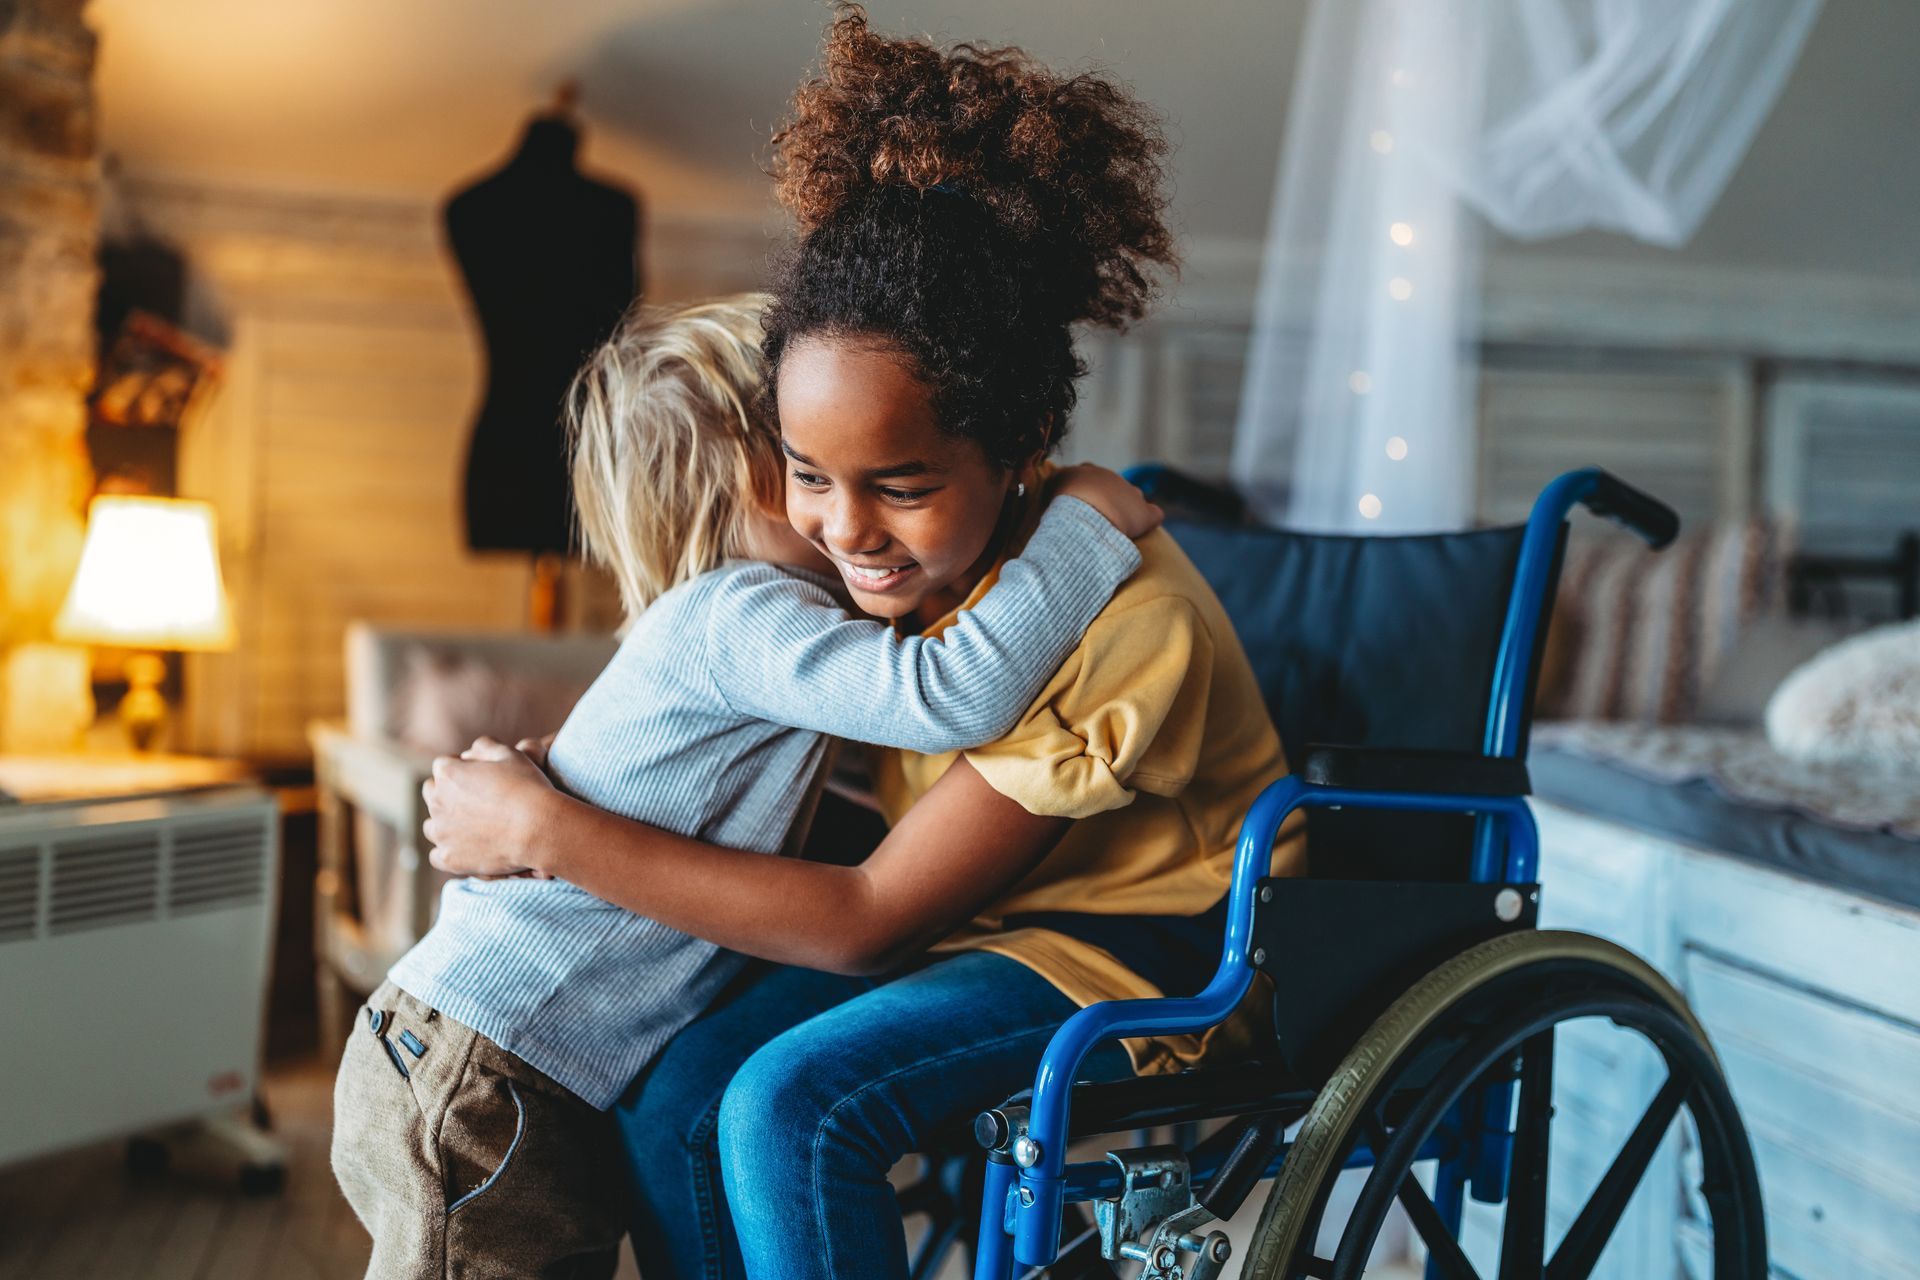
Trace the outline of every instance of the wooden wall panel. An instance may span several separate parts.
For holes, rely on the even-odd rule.
[[[316,248],[297,225],[284,228],[284,252],[223,253],[215,242],[198,259],[226,265],[226,275],[209,282],[232,340],[227,382],[204,436],[183,450],[186,485],[216,502],[226,522],[224,559],[241,631],[236,653],[197,658],[188,684],[187,717],[195,749],[269,757],[303,758],[307,724],[343,714],[342,646],[345,627],[356,618],[421,626],[512,629],[523,625],[529,567],[516,555],[475,556],[462,545],[461,485],[468,428],[481,393],[482,356],[450,266],[427,228],[371,246],[349,242]]]
[[[1599,465],[1653,489],[1693,526],[1733,513],[1729,487],[1722,472],[1742,465],[1743,452],[1728,442],[1748,430],[1746,422],[1731,423],[1745,412],[1743,373],[1737,365],[1713,363],[1667,367],[1635,367],[1628,361],[1601,368],[1505,365],[1496,356],[1481,367],[1478,516],[1493,523],[1524,520],[1534,498],[1554,476],[1579,466]]]

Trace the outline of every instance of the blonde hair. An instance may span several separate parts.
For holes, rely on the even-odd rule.
[[[742,294],[681,308],[638,307],[588,360],[572,382],[565,413],[579,526],[588,555],[615,576],[629,618],[637,615],[664,592],[742,553],[753,508],[779,510],[783,467],[778,434],[766,410],[760,319],[765,295]]]

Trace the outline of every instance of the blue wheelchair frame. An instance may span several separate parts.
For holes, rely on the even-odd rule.
[[[1538,833],[1525,797],[1363,790],[1310,783],[1290,774],[1267,787],[1251,806],[1238,835],[1222,956],[1214,977],[1193,997],[1101,1002],[1082,1009],[1062,1024],[1042,1056],[1031,1095],[1024,1166],[995,1160],[987,1165],[974,1280],[1010,1280],[1016,1264],[1040,1268],[1056,1261],[1064,1204],[1118,1195],[1117,1167],[1107,1161],[1067,1165],[1070,1094],[1081,1064],[1094,1046],[1119,1038],[1200,1033],[1226,1020],[1248,993],[1256,970],[1251,953],[1257,883],[1270,874],[1272,852],[1281,824],[1294,810],[1336,807],[1476,815],[1471,881],[1533,882],[1538,864]],[[1678,527],[1670,511],[1599,469],[1564,473],[1536,498],[1524,531],[1498,650],[1482,750],[1486,756],[1514,759],[1521,749],[1536,640],[1564,524],[1576,504],[1626,525],[1657,548],[1672,540]],[[1468,1181],[1491,1201],[1504,1195],[1512,1136],[1504,1132],[1510,1084],[1493,1087],[1471,1139],[1443,1153],[1433,1200],[1449,1232],[1457,1237]],[[1373,1163],[1364,1144],[1351,1161],[1356,1168]]]

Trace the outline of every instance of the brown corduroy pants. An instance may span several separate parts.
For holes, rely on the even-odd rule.
[[[546,1277],[552,1280],[604,1280],[614,1274],[623,1229],[624,1188],[610,1118],[487,1039],[387,983],[374,993],[350,1036],[336,1082],[331,1164],[349,1203],[374,1238],[368,1280],[493,1280],[497,1277]]]

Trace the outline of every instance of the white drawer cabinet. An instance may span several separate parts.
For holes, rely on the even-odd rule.
[[[1679,985],[1715,1043],[1754,1143],[1765,1196],[1774,1274],[1792,1280],[1920,1278],[1920,913],[1536,801],[1542,834],[1542,925],[1597,933],[1640,953]],[[1556,1056],[1556,1127],[1549,1196],[1557,1231],[1663,1078],[1651,1055],[1605,1024],[1563,1031]],[[1655,1167],[1674,1194],[1637,1197],[1596,1275],[1622,1280],[1710,1276],[1709,1243],[1685,1210],[1679,1173],[1687,1154],[1676,1130]]]

